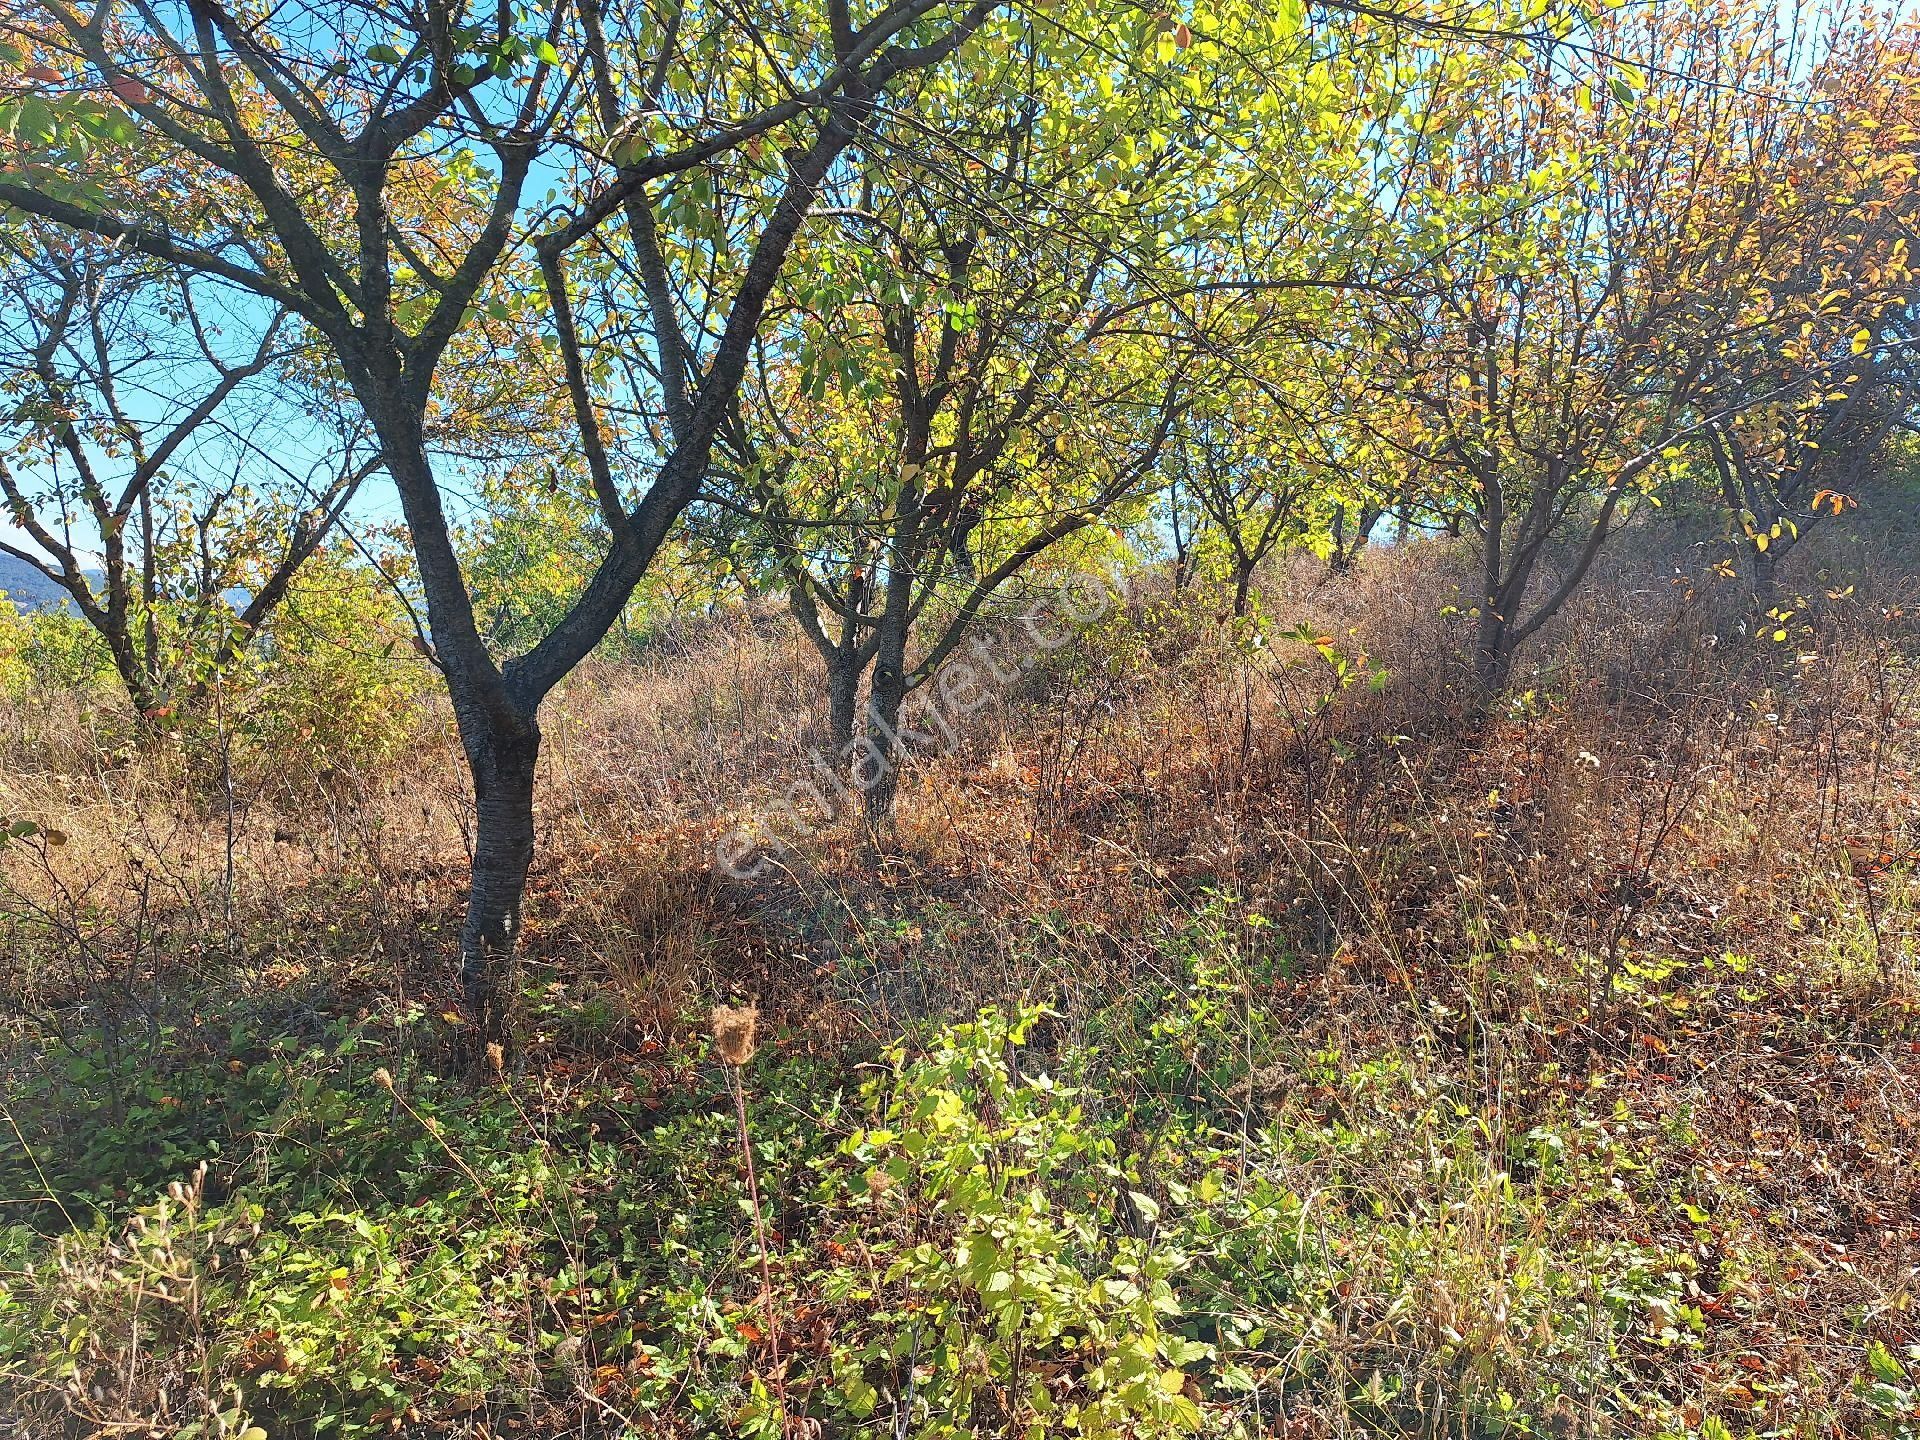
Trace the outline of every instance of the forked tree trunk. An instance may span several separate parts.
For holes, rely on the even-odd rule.
[[[1474,669],[1479,698],[1484,703],[1490,701],[1504,689],[1509,678],[1516,641],[1512,617],[1505,612],[1514,586],[1502,582],[1497,546],[1498,539],[1496,531],[1483,558],[1483,592],[1475,632]]]
[[[1496,633],[1489,635],[1487,626],[1483,624],[1476,644],[1474,659],[1475,677],[1482,700],[1491,700],[1506,688],[1511,675],[1513,648],[1505,626],[1493,627]]]
[[[514,958],[522,921],[524,888],[534,849],[534,783],[540,744],[537,690],[517,694],[502,679],[478,632],[417,419],[425,402],[408,394],[400,375],[370,370],[360,378],[361,397],[381,436],[386,466],[400,493],[423,583],[435,663],[443,675],[473,787],[475,821],[468,902],[459,942],[459,972],[464,1001],[478,1044],[507,1044],[514,993]]]

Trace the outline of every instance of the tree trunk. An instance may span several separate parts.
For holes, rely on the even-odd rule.
[[[1253,566],[1251,562],[1241,562],[1236,564],[1234,574],[1233,615],[1237,618],[1241,618],[1248,614]]]
[[[906,759],[899,741],[900,717],[905,694],[903,659],[886,654],[886,646],[875,668],[869,695],[866,739],[856,778],[864,796],[868,826],[878,829],[890,823],[897,794],[900,767]]]
[[[1505,688],[1510,677],[1513,652],[1512,627],[1494,611],[1492,603],[1484,604],[1478,625],[1474,658],[1475,677],[1482,701],[1491,700]]]
[[[1505,689],[1510,678],[1513,655],[1511,649],[1502,644],[1493,648],[1477,647],[1475,655],[1475,674],[1481,698],[1490,702]]]
[[[1748,568],[1750,614],[1763,620],[1777,605],[1777,575],[1779,558],[1776,544],[1763,551],[1750,549]]]
[[[529,718],[518,726],[486,721],[461,728],[474,781],[476,824],[469,901],[460,941],[461,979],[465,999],[483,1043],[504,1043],[510,1034],[509,1019],[515,990],[514,962],[521,925],[524,888],[534,849],[534,781],[541,735],[536,722]]]
[[[507,1043],[514,992],[514,955],[522,923],[524,888],[534,849],[534,783],[541,736],[537,720],[540,690],[516,692],[506,683],[480,636],[419,423],[426,398],[409,390],[394,369],[367,369],[355,377],[356,387],[382,441],[383,459],[401,499],[424,592],[434,661],[443,674],[473,786],[475,826],[467,909],[459,941],[459,967],[464,1000],[478,1045]]]
[[[828,744],[830,757],[836,764],[843,763],[853,743],[858,714],[857,704],[860,670],[856,659],[851,655],[828,660],[827,668],[828,676],[829,722]]]
[[[168,717],[159,713],[163,706],[163,700],[153,682],[154,678],[129,652],[123,653],[122,647],[109,643],[109,655],[135,713],[134,733],[143,745],[166,734]]]
[[[866,734],[855,779],[864,796],[865,813],[871,836],[890,825],[898,788],[899,770],[906,758],[900,738],[900,716],[907,689],[906,653],[912,621],[914,581],[919,556],[920,532],[917,521],[910,519],[903,524],[890,547],[884,592],[884,607],[878,623],[875,662],[869,688]],[[925,416],[918,416],[901,451],[914,462],[924,464],[928,446]],[[903,490],[902,505],[917,504],[917,491]]]

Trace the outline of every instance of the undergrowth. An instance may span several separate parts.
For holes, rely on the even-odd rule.
[[[0,1435],[323,1436],[1180,1436],[1920,1435],[1920,1168],[1913,1164],[1920,1043],[1913,978],[1913,640],[1898,596],[1815,598],[1786,642],[1719,631],[1661,586],[1605,579],[1598,593],[1654,595],[1641,608],[1573,615],[1497,714],[1468,714],[1430,624],[1454,577],[1379,556],[1357,595],[1314,582],[1266,601],[1301,627],[1232,630],[1197,596],[1147,592],[1006,689],[951,753],[914,767],[890,846],[829,825],[753,883],[714,873],[714,828],[774,800],[804,767],[810,733],[805,655],[767,621],[583,683],[555,706],[545,863],[531,889],[518,1055],[475,1081],[446,977],[462,814],[428,732],[401,778],[209,807],[138,774],[16,769],[0,808],[35,822],[4,854],[9,1007],[0,1039]],[[704,1024],[716,1000],[760,1004],[759,1053],[729,1064]]]
[[[1069,1024],[1047,1008],[994,1009],[851,1063],[828,1064],[777,1041],[743,1072],[772,1286],[764,1290],[724,1070],[706,1046],[617,1065],[555,1065],[474,1087],[435,1076],[438,1018],[413,1008],[337,1023],[318,1044],[260,1043],[243,1029],[145,1088],[178,1137],[158,1156],[52,1136],[8,1153],[8,1193],[44,1195],[39,1221],[5,1231],[0,1340],[11,1406],[45,1434],[142,1424],[176,1436],[575,1429],[612,1434],[1113,1435],[1682,1433],[1752,1425],[1778,1409],[1757,1377],[1744,1408],[1671,1387],[1780,1252],[1721,1248],[1746,1197],[1736,1185],[1678,1183],[1661,1154],[1687,1139],[1685,1118],[1641,1115],[1596,1074],[1536,1105],[1527,1125],[1498,1125],[1462,1058],[1436,1033],[1361,1054],[1306,1041],[1281,1005],[1291,960],[1244,902],[1217,894],[1158,942],[1167,980]],[[1855,1381],[1824,1425],[1906,1426],[1920,1355],[1863,1336]],[[73,1111],[102,1077],[48,1068],[12,1087],[12,1123]],[[1667,992],[1669,1000],[1755,979],[1736,965]],[[169,1162],[182,1177],[149,1189]]]

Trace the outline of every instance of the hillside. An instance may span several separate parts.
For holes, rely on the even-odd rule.
[[[70,603],[62,590],[26,563],[11,556],[0,554],[0,593],[20,608],[31,609],[49,605],[63,605]]]
[[[1430,621],[1455,578],[1443,552],[1418,546],[1328,583],[1307,559],[1263,603],[1326,641],[1246,649],[1208,594],[1155,583],[1031,666],[909,774],[895,840],[877,854],[850,819],[818,824],[747,880],[713,861],[728,828],[780,816],[819,723],[811,664],[781,615],[734,612],[685,629],[649,663],[585,672],[562,697],[526,939],[525,1052],[469,1085],[448,950],[461,829],[436,718],[392,781],[337,773],[308,801],[281,776],[237,814],[235,921],[221,918],[224,811],[185,804],[152,833],[162,773],[122,775],[107,802],[76,805],[52,750],[15,754],[0,805],[65,833],[9,860],[9,1144],[0,1147],[14,1224],[0,1340],[24,1433],[187,1424],[236,1404],[268,1433],[579,1434],[754,1432],[775,1403],[834,1433],[865,1433],[908,1406],[1004,1422],[1011,1406],[1135,1433],[1856,1434],[1909,1413],[1920,1195],[1912,1129],[1920,1060],[1908,887],[1915,722],[1910,568],[1809,608],[1789,644],[1729,641],[1660,577],[1672,559],[1625,552],[1541,652],[1516,703],[1484,720],[1459,707],[1459,669]],[[142,874],[140,907],[89,908]],[[34,1362],[38,1336],[63,1326],[74,1344]]]
[[[0,1440],[1920,1440],[1920,4],[1041,0],[252,4],[10,0],[0,32],[0,526],[96,595],[1,564],[0,907]]]

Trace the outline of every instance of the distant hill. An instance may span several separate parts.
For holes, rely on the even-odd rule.
[[[24,610],[63,608],[74,614],[79,613],[63,589],[27,564],[9,555],[0,554],[0,590],[8,601]],[[247,604],[249,592],[237,587],[223,593],[228,605],[237,611]],[[97,590],[104,581],[104,572],[97,568],[86,568],[82,574]]]
[[[66,592],[25,563],[9,555],[0,554],[0,592],[5,592],[6,598],[22,609],[35,609],[68,604]]]

